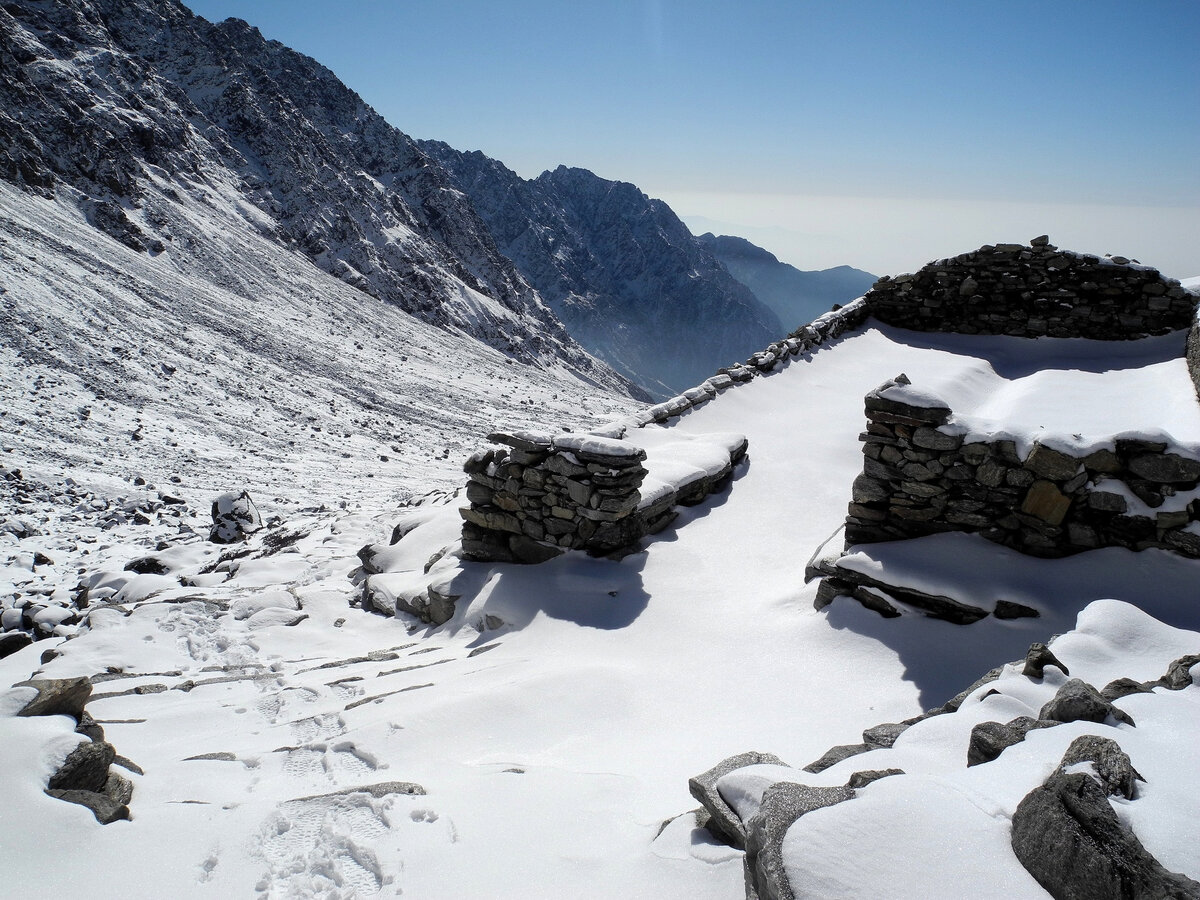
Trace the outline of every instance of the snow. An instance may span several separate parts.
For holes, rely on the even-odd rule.
[[[110,322],[130,356],[91,350],[74,371],[45,330],[29,329],[29,353],[3,350],[4,463],[60,492],[69,476],[94,496],[68,507],[32,500],[20,513],[38,518],[39,536],[0,535],[0,598],[22,597],[33,582],[67,593],[82,579],[94,608],[74,639],[47,638],[0,661],[0,685],[30,677],[103,676],[88,707],[120,754],[138,763],[131,821],[100,827],[85,809],[46,797],[40,788],[77,739],[67,718],[13,718],[29,689],[0,692],[0,763],[7,776],[0,831],[6,881],[42,895],[167,896],[670,897],[741,897],[742,858],[691,826],[687,778],[752,747],[800,767],[873,725],[914,716],[1058,632],[1053,651],[1085,679],[1159,677],[1173,657],[1197,650],[1196,563],[1158,552],[1103,551],[1065,560],[1031,560],[962,534],[860,548],[845,563],[969,601],[1016,600],[1039,608],[1042,618],[955,626],[911,614],[887,621],[847,600],[815,612],[804,563],[841,524],[861,461],[862,397],[897,372],[950,402],[960,420],[1002,427],[1028,445],[1063,421],[1092,441],[1143,429],[1200,444],[1200,425],[1176,336],[1124,345],[919,335],[875,327],[847,334],[664,425],[629,430],[622,441],[582,432],[629,412],[631,404],[555,372],[511,365],[497,352],[428,327],[345,286],[243,235],[230,248],[229,282],[268,299],[260,314],[234,317],[258,353],[223,334],[217,322],[247,308],[243,293],[214,287],[180,262],[125,254],[53,207],[2,189],[7,287],[29,322],[87,336],[86,319],[126,303],[129,316]],[[788,834],[785,852],[813,896],[910,896],[943,894],[948,872],[962,895],[1041,896],[1008,848],[1007,816],[1084,726],[1066,725],[1033,734],[994,763],[965,770],[964,728],[1038,709],[1058,676],[1036,685],[1009,669],[991,695],[911,729],[893,749],[859,756],[818,776],[762,767],[726,776],[719,789],[740,810],[751,810],[772,777],[831,785],[894,754],[909,775],[871,783],[852,802],[810,813]],[[670,482],[719,473],[744,436],[751,449],[727,491],[689,509],[641,551],[616,562],[570,553],[539,566],[480,566],[454,556],[460,498],[415,499],[462,484],[461,463],[497,421],[543,433],[579,452],[646,451],[646,497]],[[1139,727],[1088,726],[1116,736],[1148,783],[1122,812],[1167,867],[1200,876],[1186,801],[1196,795],[1197,692],[1157,692],[1118,701]],[[362,611],[358,548],[386,541],[395,525],[404,536],[377,557],[375,582],[398,596],[434,584],[463,596],[450,623],[439,628]],[[269,524],[236,560],[203,539],[212,498],[246,487]],[[150,525],[104,524],[109,498],[154,499],[160,490],[188,500],[178,520],[155,511]],[[144,295],[175,306],[186,328],[167,334]],[[423,793],[336,792],[386,782],[416,782]],[[36,261],[47,231],[71,249],[53,264]],[[169,575],[136,575],[125,563],[158,554]],[[266,534],[299,535],[279,552],[266,552]],[[55,560],[37,576],[25,562],[38,549]],[[100,397],[95,373],[117,371]]]

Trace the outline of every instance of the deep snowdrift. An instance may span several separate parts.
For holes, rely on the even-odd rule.
[[[293,479],[318,497],[331,484],[355,497],[349,508],[316,509],[264,502],[295,541],[276,553],[256,535],[249,555],[214,566],[222,549],[157,525],[81,531],[75,551],[55,534],[3,541],[10,563],[1,575],[17,594],[33,550],[55,540],[63,586],[80,574],[92,588],[91,630],[69,641],[43,641],[0,661],[0,683],[13,684],[39,669],[46,677],[99,676],[89,708],[119,753],[139,764],[131,821],[100,827],[87,810],[43,795],[44,781],[79,738],[66,718],[9,719],[29,691],[3,694],[0,744],[10,800],[0,807],[6,876],[40,894],[69,894],[85,883],[95,896],[372,895],[444,896],[737,897],[742,893],[741,855],[693,830],[686,815],[658,833],[663,822],[693,807],[686,780],[724,757],[755,747],[800,767],[879,722],[898,721],[947,700],[991,667],[1022,657],[1029,644],[1070,630],[1088,602],[1109,597],[1148,607],[1178,628],[1200,629],[1200,613],[1178,593],[1200,568],[1158,552],[1107,551],[1061,561],[1027,560],[972,539],[919,550],[940,565],[932,575],[962,592],[1000,574],[1043,617],[959,627],[911,614],[887,621],[845,599],[818,614],[803,580],[805,562],[840,526],[860,459],[863,394],[902,370],[918,385],[985,382],[1018,391],[1019,376],[995,361],[1015,356],[1010,338],[929,341],[904,332],[868,328],[713,400],[666,428],[629,433],[654,453],[671,436],[740,432],[750,440],[750,457],[728,492],[688,511],[643,551],[616,562],[571,554],[537,567],[478,566],[443,556],[430,573],[474,584],[449,624],[437,631],[353,609],[358,547],[385,539],[394,524],[418,525],[394,547],[387,567],[420,579],[427,562],[456,539],[460,522],[454,504],[398,509],[393,496],[452,482],[464,452],[407,469],[403,481],[358,451],[338,461],[296,449]],[[912,764],[930,786],[916,793],[878,781],[865,797],[880,809],[876,834],[804,830],[806,870],[821,871],[814,894],[907,895],[982,890],[989,860],[1001,860],[1020,896],[1039,893],[1008,853],[1005,820],[1021,781],[1000,777],[966,787],[1003,795],[982,808],[937,769],[939,749],[913,735]],[[1195,850],[1162,836],[1185,828],[1196,777],[1186,757],[1195,699],[1186,691],[1149,717],[1128,750],[1147,778],[1149,838],[1166,863],[1197,877]],[[1103,657],[1122,675],[1157,677],[1175,649],[1200,640],[1104,604],[1090,608],[1083,632],[1054,644],[1085,669]],[[1134,371],[1163,396],[1192,396],[1183,360],[1170,358],[1164,340],[1127,345],[1122,366],[1102,375],[1078,361],[1111,353],[1110,346],[1038,341],[1041,365],[1066,380],[1096,378],[1095,409]],[[209,487],[269,480],[268,468],[247,456],[196,454],[183,486],[202,505]],[[47,471],[87,465],[30,417],[14,457]],[[161,538],[176,548],[159,554],[168,575],[123,573],[123,563],[152,552]],[[334,795],[348,787],[415,782],[424,794],[391,789]],[[463,451],[474,448],[474,418],[452,430]],[[169,409],[150,406],[145,431],[166,428]],[[923,823],[913,829],[893,817],[915,805]],[[962,833],[968,858],[947,851],[947,835]],[[1108,634],[1109,649],[1087,650],[1091,632]],[[505,408],[491,425],[527,424]],[[900,845],[917,869],[896,868]],[[41,667],[37,657],[51,646],[61,654]]]

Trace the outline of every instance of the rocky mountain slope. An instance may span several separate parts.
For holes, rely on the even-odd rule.
[[[441,142],[421,141],[421,147],[446,167],[457,186],[471,198],[499,247],[538,290],[582,345],[619,371],[658,394],[668,395],[689,388],[722,366],[746,357],[785,332],[777,316],[725,270],[663,201],[650,199],[632,184],[603,179],[586,170],[561,166],[529,181],[480,152],[460,152]]]
[[[752,290],[758,298],[777,314],[786,328],[791,329],[812,320],[836,304],[843,304],[865,293],[876,280],[876,276],[849,266],[840,266],[824,270],[804,271],[782,262],[773,254],[743,238],[705,233],[697,238],[725,267],[734,277]]]
[[[203,254],[195,239],[180,233],[179,208],[185,197],[222,212],[221,228],[262,235],[354,287],[440,327],[474,336],[524,363],[564,364],[597,383],[628,391],[628,384],[583,352],[495,244],[467,199],[454,189],[442,169],[317,62],[274,42],[238,19],[212,25],[173,0],[79,0],[69,3],[8,2],[0,12],[0,179],[78,208],[92,225],[134,250],[171,261]]]

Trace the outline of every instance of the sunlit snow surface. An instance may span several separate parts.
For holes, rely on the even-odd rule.
[[[1022,657],[1029,643],[1070,629],[1088,602],[1106,595],[1171,611],[1171,626],[1157,626],[1116,603],[1089,607],[1084,629],[1054,645],[1071,667],[1151,679],[1196,644],[1200,613],[1176,593],[1200,567],[1159,553],[1106,552],[1103,564],[1124,576],[1070,591],[1084,558],[1056,562],[1005,556],[1003,590],[1041,609],[1044,618],[957,626],[912,615],[886,621],[846,600],[816,613],[803,566],[840,525],[861,460],[862,396],[902,370],[916,384],[985,406],[989,397],[1015,396],[1048,377],[1089,388],[1069,394],[1072,422],[1126,430],[1105,393],[1120,390],[1134,429],[1169,426],[1152,412],[1155,397],[1191,397],[1178,336],[1119,347],[1038,341],[1038,361],[1052,376],[1020,369],[1020,344],[1006,339],[931,339],[893,330],[866,329],[704,405],[672,426],[627,435],[654,453],[704,469],[706,459],[686,459],[684,436],[746,434],[751,448],[729,491],[687,511],[643,551],[616,562],[571,554],[535,568],[446,563],[471,588],[450,624],[436,631],[354,609],[356,551],[410,518],[421,524],[393,548],[386,567],[416,576],[458,533],[457,503],[400,508],[398,501],[461,482],[461,461],[493,426],[550,428],[621,415],[630,405],[507,363],[489,350],[464,360],[462,343],[380,307],[363,317],[361,296],[326,279],[306,282],[303,262],[277,276],[297,289],[270,295],[282,308],[236,327],[257,330],[268,350],[259,358],[230,350],[204,314],[226,298],[193,294],[184,272],[172,297],[196,310],[187,334],[153,334],[154,310],[103,304],[99,284],[120,283],[112,272],[44,271],[20,254],[20,229],[6,237],[14,291],[49,282],[65,297],[98,292],[75,310],[41,295],[38,315],[112,316],[123,367],[176,366],[155,392],[110,378],[102,401],[90,379],[113,347],[85,347],[77,376],[6,350],[4,462],[48,482],[72,474],[102,492],[129,492],[133,474],[168,485],[201,513],[217,492],[245,487],[298,538],[292,548],[198,574],[223,548],[185,539],[168,575],[150,584],[121,567],[177,535],[158,524],[102,530],[55,511],[42,536],[0,544],[10,561],[0,591],[18,590],[22,555],[44,548],[67,590],[82,576],[125,605],[91,615],[91,630],[69,641],[44,640],[0,662],[0,685],[30,677],[106,674],[88,707],[119,752],[140,765],[129,821],[100,827],[87,810],[42,795],[44,781],[77,740],[67,719],[10,719],[29,691],[0,694],[0,763],[6,773],[0,839],[7,889],[29,896],[164,897],[320,896],[740,898],[742,858],[678,819],[657,838],[662,822],[693,808],[686,780],[734,752],[767,750],[799,768],[876,723],[900,720],[955,694],[992,666]],[[897,745],[920,779],[875,782],[858,798],[879,812],[842,830],[818,827],[851,812],[851,803],[807,816],[788,841],[802,843],[813,896],[968,895],[1039,896],[1007,849],[1007,815],[1057,758],[1071,725],[1029,738],[1056,742],[1043,759],[1014,754],[1007,780],[988,780],[986,766],[954,775],[930,729],[950,729],[953,753],[965,755],[961,729],[989,703],[1026,710],[1017,699],[986,701]],[[1196,850],[1181,845],[1195,792],[1193,692],[1180,692],[1147,713],[1137,697],[1122,702],[1143,728],[1119,735],[1149,784],[1128,815],[1164,863],[1198,877]],[[974,539],[917,549],[945,565],[912,574],[964,595],[983,590],[965,555],[1000,552]],[[418,782],[425,795],[327,794],[383,781]],[[321,360],[315,380],[291,375],[285,360],[311,351]],[[1035,438],[1045,418],[1022,414],[1015,425]],[[1169,421],[1197,440],[1188,412]],[[128,278],[152,263],[130,254]],[[37,658],[51,646],[62,655],[41,667]],[[140,417],[145,441],[128,441]],[[1093,361],[1116,351],[1112,368]]]

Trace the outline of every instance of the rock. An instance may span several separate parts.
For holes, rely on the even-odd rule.
[[[67,715],[79,720],[83,714],[84,706],[92,693],[92,686],[88,678],[82,676],[68,679],[33,679],[18,683],[15,687],[32,687],[38,691],[37,695],[18,712],[19,716]]]
[[[552,546],[535,541],[524,535],[514,535],[509,540],[509,546],[513,556],[519,563],[534,564],[540,564],[561,555],[565,552],[562,548]]]
[[[782,842],[789,828],[802,816],[814,810],[828,807],[853,798],[856,791],[846,787],[815,787],[787,782],[777,782],[766,789],[757,813],[746,823],[747,872],[759,897],[763,900],[793,900],[795,895],[788,880],[782,855]]]
[[[1003,724],[996,722],[982,722],[974,726],[970,735],[967,754],[967,766],[969,767],[989,762],[999,757],[1005,749],[1024,740],[1029,731],[1053,726],[1060,723],[1034,719],[1023,715]]]
[[[1133,457],[1129,462],[1129,468],[1134,474],[1153,482],[1175,484],[1193,484],[1200,479],[1200,461],[1169,453],[1150,453]]]
[[[220,544],[227,544],[243,540],[250,534],[262,527],[262,519],[248,492],[242,491],[238,493],[231,492],[221,495],[212,504],[213,525],[208,540]]]
[[[904,770],[897,768],[890,768],[881,770],[865,770],[853,773],[847,781],[847,787],[854,789],[860,788],[883,778],[898,775],[906,774]]]
[[[92,741],[104,741],[104,732],[102,726],[84,709],[81,714],[75,729],[76,733],[84,735]]]
[[[706,809],[710,816],[708,830],[717,838],[738,849],[745,849],[746,834],[744,826],[738,814],[726,803],[717,790],[717,781],[728,773],[747,766],[762,764],[785,765],[780,759],[772,754],[751,751],[729,757],[705,772],[690,779],[688,785],[690,794]]]
[[[1121,723],[1133,725],[1133,720],[1125,713],[1115,707],[1100,694],[1094,687],[1078,678],[1072,678],[1060,687],[1053,698],[1042,707],[1039,718],[1044,720],[1060,722],[1086,721],[1103,723],[1109,715]]]
[[[803,771],[815,774],[823,771],[850,757],[871,751],[878,748],[865,743],[846,745],[837,745],[831,748],[817,760],[804,767]]]
[[[19,651],[33,642],[32,638],[27,632],[13,630],[0,634],[0,660]]]
[[[111,744],[88,740],[80,743],[66,758],[55,773],[49,778],[48,787],[52,790],[73,790],[96,791],[102,790],[109,776],[109,768],[115,756],[115,751]]]
[[[1020,802],[1012,818],[1012,847],[1019,861],[1052,897],[1094,900],[1131,900],[1135,898],[1200,898],[1200,884],[1182,875],[1167,871],[1145,848],[1134,834],[1121,825],[1103,788],[1088,774],[1055,772],[1043,785],[1035,789]]]
[[[1040,679],[1044,677],[1044,666],[1053,665],[1069,676],[1069,670],[1052,652],[1045,643],[1035,642],[1030,645],[1026,656],[1024,668],[1022,674],[1028,677]]]
[[[1128,678],[1123,677],[1112,681],[1102,689],[1101,695],[1110,702],[1135,693],[1151,693],[1152,688],[1141,682]]]
[[[134,572],[138,574],[147,574],[164,575],[168,573],[168,568],[159,560],[152,556],[148,556],[135,559],[127,563],[124,567],[124,571]]]
[[[900,723],[883,723],[864,730],[862,734],[863,742],[872,748],[891,748],[900,735],[910,727],[911,722],[902,722]]]
[[[1158,680],[1159,684],[1171,690],[1180,690],[1190,686],[1194,682],[1190,670],[1200,662],[1200,654],[1191,654],[1182,657],[1172,662],[1169,667],[1167,673]]]
[[[996,601],[993,614],[996,619],[1009,620],[1028,617],[1040,617],[1040,611],[1026,605],[1001,599]]]
[[[1030,487],[1020,507],[1021,511],[1042,521],[1049,525],[1057,526],[1062,523],[1071,505],[1071,498],[1063,494],[1053,482],[1045,480],[1038,480]]]
[[[98,792],[81,790],[61,790],[47,789],[45,793],[58,799],[84,806],[92,811],[96,819],[100,824],[105,825],[120,820],[128,820],[131,815],[127,805],[118,802],[106,794]]]
[[[1023,466],[1032,471],[1040,478],[1060,482],[1066,481],[1072,478],[1079,469],[1080,461],[1068,455],[1041,444],[1035,444]]]
[[[1060,771],[1081,763],[1091,763],[1096,778],[1110,796],[1120,796],[1132,801],[1136,791],[1136,782],[1144,780],[1132,765],[1130,759],[1116,742],[1109,738],[1093,735],[1081,735],[1070,744],[1060,763]]]

